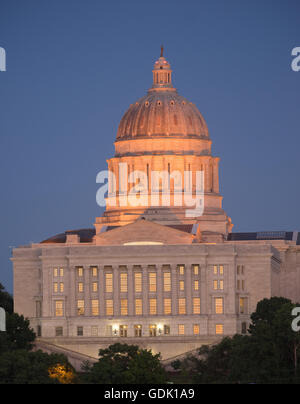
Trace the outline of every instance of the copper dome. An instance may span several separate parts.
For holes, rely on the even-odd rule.
[[[155,63],[153,73],[153,85],[146,95],[130,106],[121,120],[117,134],[117,141],[126,140],[136,138],[163,137],[183,137],[209,139],[209,132],[205,120],[195,105],[177,93],[176,89],[172,87],[171,75],[172,71],[168,63],[162,55]]]

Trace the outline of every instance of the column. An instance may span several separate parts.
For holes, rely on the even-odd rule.
[[[100,317],[104,317],[106,313],[105,310],[106,310],[105,305],[105,281],[104,270],[102,266],[101,269],[99,265],[99,293],[99,311]]]
[[[213,163],[213,192],[215,193],[219,193],[219,158],[214,158]]]
[[[148,316],[149,314],[149,297],[148,276],[148,270],[147,266],[142,266],[142,288],[143,294],[142,292],[143,300],[143,316]]]
[[[178,276],[177,265],[175,264],[171,266],[171,281],[172,301],[172,314],[173,316],[178,314]]]
[[[120,315],[120,281],[119,276],[120,278],[119,270],[118,266],[113,266],[113,292],[114,312],[114,317],[116,317]]]
[[[191,265],[186,265],[185,272],[185,287],[186,307],[186,311],[187,315],[189,315],[193,314],[192,298],[193,294],[192,283],[192,270]]]
[[[158,267],[157,268],[157,315],[159,316],[163,315],[164,312],[163,307],[163,286],[162,271],[162,267],[160,266]]]
[[[128,301],[128,314],[129,316],[133,316],[135,314],[134,303],[134,284],[133,271],[133,267],[132,265],[127,267],[128,273],[128,291],[127,295]]]
[[[84,292],[85,310],[85,316],[90,316],[91,314],[91,306],[90,287],[90,269],[89,267],[85,267],[83,268],[84,272]]]

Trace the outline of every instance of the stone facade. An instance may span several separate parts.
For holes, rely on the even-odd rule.
[[[219,192],[218,158],[211,155],[211,142],[205,121],[195,106],[179,95],[173,87],[169,62],[162,56],[155,64],[153,72],[154,83],[146,96],[130,107],[120,124],[115,145],[116,153],[108,162],[109,169],[115,174],[116,182],[110,182],[106,211],[102,217],[96,218],[95,229],[85,229],[63,233],[39,243],[13,249],[15,311],[28,317],[39,338],[39,344],[49,351],[65,350],[77,364],[81,357],[97,358],[98,350],[118,341],[140,345],[162,353],[163,359],[169,359],[218,340],[224,336],[247,332],[251,315],[260,299],[281,296],[300,302],[300,238],[297,233],[271,232],[264,234],[253,233],[241,234],[233,233],[231,220],[222,209],[222,197]],[[130,207],[123,199],[129,175],[134,169],[148,173],[154,170],[170,172],[176,170],[182,174],[187,170],[193,174],[197,171],[204,171],[204,212],[200,217],[186,218],[186,205],[178,206],[171,202],[169,207],[153,205]],[[119,164],[127,164],[126,176],[120,177]],[[174,184],[170,182],[170,195],[176,195]],[[117,200],[117,206],[110,205],[113,194]],[[162,198],[162,191],[159,187],[158,194]]]

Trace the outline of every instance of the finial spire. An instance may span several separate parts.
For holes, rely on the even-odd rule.
[[[160,57],[163,57],[163,53],[164,49],[163,45],[161,45],[161,52]]]

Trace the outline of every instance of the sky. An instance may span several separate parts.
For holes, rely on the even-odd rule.
[[[197,105],[207,123],[213,144],[213,155],[221,157],[220,178],[224,209],[232,219],[235,232],[275,230],[300,231],[299,152],[300,148],[299,117],[300,73],[291,69],[292,49],[300,46],[300,0],[126,0],[0,0],[0,46],[6,51],[6,72],[0,72],[0,281],[11,294],[13,286],[11,247],[40,241],[69,229],[92,228],[96,217],[104,212],[96,203],[96,174],[106,168],[106,160],[113,156],[115,139],[119,122],[131,103],[142,97],[151,86],[153,64],[160,54],[160,45],[164,44],[164,55],[171,64],[173,71],[173,82],[179,93]]]

